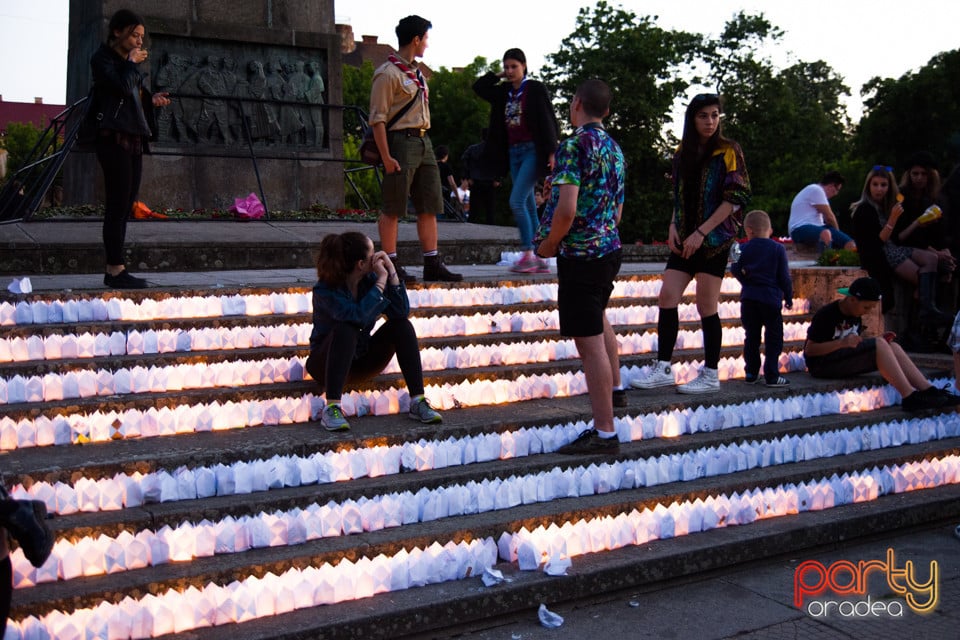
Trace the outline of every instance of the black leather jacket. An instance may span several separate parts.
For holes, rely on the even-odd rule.
[[[108,45],[103,43],[91,59],[93,86],[91,96],[92,100],[88,118],[96,121],[96,128],[117,131],[149,138],[153,135],[151,124],[153,117],[152,94],[143,87],[143,76],[139,71],[136,64],[121,57]]]

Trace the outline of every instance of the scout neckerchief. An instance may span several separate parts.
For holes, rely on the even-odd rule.
[[[394,54],[390,54],[387,59],[412,80],[416,83],[422,92],[424,102],[428,102],[428,89],[422,73],[419,68],[411,69],[407,64]]]
[[[519,88],[515,90],[511,87],[508,91],[508,99],[505,106],[504,115],[506,123],[508,127],[517,127],[521,126],[522,112],[522,97],[527,79],[525,76]]]

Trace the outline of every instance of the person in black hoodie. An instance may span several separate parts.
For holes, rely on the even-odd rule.
[[[91,59],[93,87],[88,118],[94,119],[96,130],[95,151],[104,176],[105,204],[103,239],[106,256],[104,283],[107,287],[122,289],[138,289],[147,287],[146,281],[130,274],[125,268],[123,252],[127,221],[140,186],[143,153],[148,151],[148,141],[152,135],[153,108],[171,104],[166,92],[151,94],[143,85],[143,77],[137,66],[147,59],[148,53],[143,47],[145,32],[143,20],[130,10],[122,9],[114,13],[109,23],[107,42],[101,45]]]
[[[476,94],[491,104],[488,138],[484,150],[483,160],[493,175],[506,175],[509,170],[513,183],[509,201],[517,223],[523,256],[510,270],[520,273],[548,272],[547,263],[534,255],[533,238],[539,224],[534,193],[537,183],[553,171],[557,146],[558,127],[548,91],[542,83],[528,78],[525,54],[518,48],[506,50],[503,57],[504,72],[497,74],[489,72],[475,81],[473,88]]]

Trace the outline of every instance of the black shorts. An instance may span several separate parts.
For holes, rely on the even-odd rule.
[[[723,278],[725,274],[729,257],[729,252],[721,251],[716,255],[708,258],[705,251],[702,249],[697,251],[689,258],[685,259],[675,253],[671,252],[666,265],[666,269],[671,269],[683,272],[691,276],[703,273]]]
[[[602,334],[605,309],[613,289],[613,283],[620,269],[623,253],[619,249],[598,259],[571,259],[557,256],[559,322],[561,335],[567,337],[588,337]]]
[[[846,348],[813,358],[806,358],[806,363],[809,373],[814,377],[839,379],[877,371],[876,338],[868,338],[861,341],[856,348]]]

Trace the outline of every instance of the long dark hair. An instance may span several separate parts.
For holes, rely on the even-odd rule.
[[[142,18],[134,12],[127,9],[120,9],[113,14],[108,25],[107,42],[111,44],[117,40],[115,32],[119,31],[122,32],[127,29],[131,29],[137,26],[145,24]]]
[[[316,258],[317,278],[330,286],[342,286],[358,261],[363,260],[367,257],[369,239],[365,234],[358,232],[347,232],[340,234],[328,234],[322,240]]]
[[[505,61],[509,59],[518,61],[523,65],[524,71],[524,77],[526,77],[528,73],[527,62],[524,52],[518,48],[509,48],[504,54],[502,59]]]
[[[696,116],[699,111],[708,106],[717,105],[722,113],[723,107],[719,94],[706,93],[695,96],[690,102],[685,112],[684,125],[680,149],[680,170],[683,187],[683,206],[688,215],[686,220],[698,222],[691,217],[699,208],[700,185],[702,166],[710,159],[720,143],[728,141],[722,134],[722,122],[718,123],[716,131],[702,148],[696,126]]]

